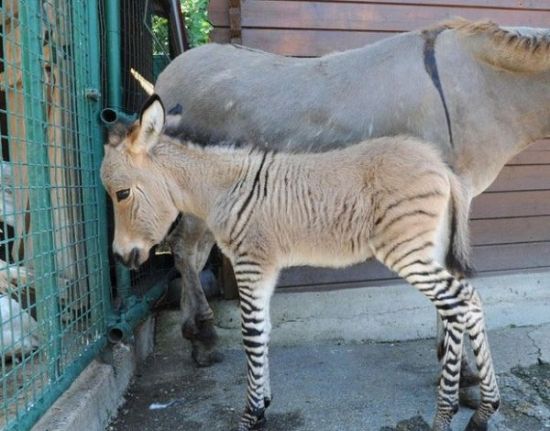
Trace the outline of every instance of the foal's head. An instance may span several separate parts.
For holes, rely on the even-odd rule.
[[[158,96],[152,96],[145,104],[138,120],[128,128],[118,125],[110,132],[101,169],[101,180],[113,202],[115,226],[113,253],[128,266],[135,269],[147,260],[152,247],[162,241],[178,216],[178,211],[172,198],[170,180],[155,156],[155,146],[161,139],[165,121],[165,113],[164,108]]]

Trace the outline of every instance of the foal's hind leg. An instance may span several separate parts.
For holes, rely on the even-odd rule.
[[[465,431],[487,431],[487,421],[498,408],[500,403],[500,397],[498,387],[496,381],[496,377],[487,338],[485,323],[481,300],[477,292],[473,292],[469,305],[466,323],[466,329],[470,337],[480,376],[481,401],[479,406],[469,422]]]
[[[208,366],[220,361],[223,357],[216,351],[217,335],[214,325],[214,315],[207,301],[200,282],[199,273],[204,266],[214,242],[212,235],[207,229],[204,223],[193,217],[185,216],[181,220],[174,233],[167,239],[167,243],[171,246],[174,257],[175,265],[182,277],[181,295],[182,325],[182,335],[192,342],[192,356],[198,366]]]
[[[443,322],[444,342],[443,346],[442,369],[439,385],[436,416],[434,420],[433,431],[450,431],[450,424],[453,417],[458,410],[458,398],[461,356],[465,326],[465,314],[468,309],[467,302],[468,296],[472,294],[466,290],[464,285],[444,268],[429,258],[424,259],[420,256],[416,256],[411,260],[400,260],[398,265],[387,265],[429,298],[434,304]]]
[[[469,363],[468,357],[466,351],[466,343],[463,344],[461,363],[461,374],[459,390],[459,400],[461,405],[475,409],[479,406],[479,391],[478,387],[479,383],[479,376],[472,368]],[[438,312],[436,316],[437,326],[436,347],[438,360],[441,361],[444,353],[443,322]]]

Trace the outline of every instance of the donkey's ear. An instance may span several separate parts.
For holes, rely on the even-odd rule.
[[[130,141],[131,151],[135,153],[148,152],[157,142],[162,132],[165,122],[165,110],[160,98],[157,94],[153,94],[144,104],[139,117],[139,130],[137,138]]]

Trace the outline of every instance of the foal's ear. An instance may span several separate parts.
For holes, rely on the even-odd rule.
[[[141,153],[148,152],[157,142],[162,132],[165,122],[165,110],[160,98],[157,94],[152,94],[144,104],[139,117],[139,126],[137,136],[130,140],[130,150],[135,153]]]

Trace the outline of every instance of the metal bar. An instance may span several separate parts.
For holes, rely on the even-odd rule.
[[[174,276],[169,272],[163,276],[161,280],[156,283],[138,300],[134,301],[130,307],[119,315],[112,315],[108,324],[108,340],[113,343],[128,339],[132,332],[133,328],[147,317],[155,304],[166,291],[169,281]]]
[[[119,110],[122,108],[122,99],[121,86],[122,82],[121,73],[122,68],[121,61],[121,40],[120,29],[121,25],[120,14],[120,0],[105,0],[107,48],[108,100],[109,106],[113,107]],[[131,283],[129,270],[121,264],[117,262],[115,268],[116,281],[118,294],[124,302],[130,296],[130,285]]]
[[[29,201],[31,216],[31,235],[33,246],[33,254],[34,271],[36,275],[35,284],[37,315],[37,320],[43,331],[44,342],[47,346],[47,367],[50,381],[56,381],[60,375],[59,359],[61,347],[60,311],[56,276],[55,249],[53,234],[52,210],[50,193],[51,187],[50,180],[48,147],[45,129],[44,96],[42,62],[41,22],[40,9],[36,7],[36,2],[25,0],[20,2],[20,16],[22,32],[22,55],[23,85],[25,105],[25,118],[29,189]]]
[[[121,25],[120,12],[120,0],[104,0],[105,8],[107,48],[108,100],[109,105],[119,109],[122,108],[122,89],[121,85],[122,81],[121,72],[121,40],[120,29]]]
[[[100,265],[102,269],[102,280],[101,284],[103,293],[103,317],[106,321],[107,316],[111,313],[111,303],[110,299],[111,291],[111,282],[109,272],[108,251],[109,246],[107,224],[108,216],[106,196],[99,177],[100,167],[103,154],[103,145],[104,135],[101,127],[99,127],[99,114],[101,106],[100,102],[102,95],[100,94],[101,84],[101,73],[100,66],[101,62],[99,24],[99,8],[98,0],[90,0],[86,2],[88,11],[88,54],[89,60],[87,64],[90,69],[89,76],[90,83],[87,92],[89,102],[93,112],[90,118],[94,119],[98,122],[92,122],[92,138],[94,142],[92,149],[92,162],[95,175],[94,179],[97,205],[97,212],[102,223],[99,227],[98,237],[100,256],[106,256],[101,259]],[[93,104],[94,98],[88,95],[99,94],[98,103]]]
[[[181,5],[180,0],[168,0],[170,12],[170,26],[176,43],[174,47],[173,57],[174,57],[190,49],[190,47],[185,29],[183,14],[181,9]]]
[[[106,212],[101,213],[101,208],[106,206],[100,203],[101,199],[105,199],[98,176],[99,169],[93,157],[98,153],[93,149],[101,146],[101,137],[97,132],[100,127],[98,122],[89,123],[89,118],[97,118],[99,107],[98,100],[87,97],[92,89],[99,91],[99,52],[97,48],[99,43],[97,27],[98,21],[90,23],[90,9],[97,11],[97,0],[89,0],[84,4],[80,2],[74,2],[71,9],[73,23],[88,27],[87,33],[80,30],[74,30],[76,98],[76,120],[79,142],[79,149],[78,153],[80,165],[86,256],[87,289],[90,295],[91,319],[97,333],[104,333],[106,317],[104,303],[109,301],[109,278],[104,276],[109,270],[104,247],[106,243],[101,244],[99,239],[107,239],[100,236],[100,231],[106,231]]]

